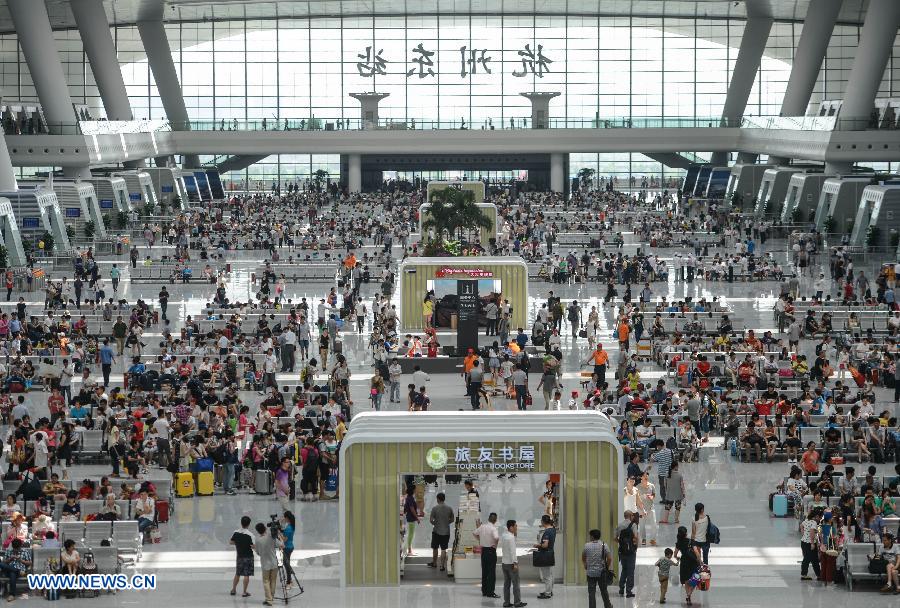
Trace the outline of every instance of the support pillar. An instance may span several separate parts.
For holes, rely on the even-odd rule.
[[[869,4],[846,89],[844,100],[838,116],[836,130],[865,130],[870,122],[875,101],[900,22],[900,3],[895,0],[871,0]],[[852,162],[826,162],[826,172],[840,174],[849,173],[852,168]]]
[[[790,75],[779,116],[802,116],[806,113],[843,0],[811,0],[804,22],[801,35],[793,61]],[[771,156],[770,161],[774,164],[787,164],[790,158]]]
[[[74,125],[77,121],[56,44],[53,35],[46,6],[43,1],[25,0],[8,0],[7,4],[38,96],[45,115],[50,133],[57,134],[72,133]]]
[[[367,93],[350,93],[349,95],[360,102],[361,111],[360,124],[360,129],[370,129],[379,126],[379,104],[381,100],[390,95],[387,93],[365,92]]]
[[[160,97],[168,119],[173,130],[180,131],[190,131],[189,119],[176,69],[172,57],[171,50],[162,20],[138,21],[137,26]],[[186,168],[198,168],[200,164],[198,155],[184,155],[184,164]]]
[[[736,61],[729,85],[720,123],[721,127],[739,127],[761,60],[773,21],[771,17],[749,17],[746,22]],[[724,152],[714,152],[710,161],[713,166],[726,166],[728,161],[728,154]]]
[[[103,5],[102,0],[72,0],[70,4],[82,40],[83,46],[90,62],[92,72],[102,99],[108,121],[133,121],[133,114],[118,61],[115,46],[109,31],[108,19]],[[143,160],[125,162],[126,167],[138,168],[146,166]]]
[[[553,193],[565,193],[564,153],[550,153],[550,188]]]
[[[519,94],[528,99],[531,103],[531,124],[533,129],[544,129],[549,127],[549,120],[550,116],[549,109],[550,101],[561,94],[560,92],[528,92]]]
[[[18,190],[15,171],[12,165],[6,141],[4,136],[0,133],[0,191],[5,192],[14,192]]]
[[[895,0],[870,0],[864,23],[839,116],[839,130],[862,130],[868,127],[875,100],[900,23],[900,3]]]
[[[805,114],[819,74],[843,0],[811,0],[802,29],[796,52],[794,56],[790,75],[780,113],[781,116],[801,116]]]
[[[348,154],[348,192],[352,194],[361,192],[362,187],[361,154]]]

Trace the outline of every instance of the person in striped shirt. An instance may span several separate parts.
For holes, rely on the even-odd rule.
[[[662,501],[666,501],[665,483],[665,479],[668,478],[669,471],[674,460],[675,456],[674,452],[670,449],[666,447],[663,439],[656,439],[653,443],[656,452],[650,456],[650,461],[656,463],[659,483],[660,496]]]

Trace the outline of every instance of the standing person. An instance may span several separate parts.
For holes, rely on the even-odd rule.
[[[656,546],[658,530],[654,505],[656,492],[655,486],[650,481],[650,476],[648,471],[644,471],[641,476],[641,482],[637,486],[640,501],[638,503],[641,508],[639,529],[642,545],[649,540],[650,546]]]
[[[274,601],[274,592],[277,584],[279,567],[276,552],[277,548],[284,547],[280,532],[276,538],[274,531],[268,531],[265,524],[257,523],[255,528],[258,535],[254,547],[260,559],[264,592],[265,598],[262,605],[272,606]]]
[[[284,457],[274,475],[275,481],[275,495],[283,511],[287,511],[289,506],[290,486],[293,477],[292,464],[290,458]]]
[[[517,366],[512,373],[512,381],[515,391],[515,396],[518,410],[526,411],[526,398],[528,394],[528,380],[527,373],[523,370],[521,366]]]
[[[608,353],[603,348],[602,343],[598,342],[593,353],[584,364],[585,365],[593,362],[594,370],[594,374],[597,375],[597,386],[602,387],[605,383],[605,378],[606,370],[609,359]]]
[[[586,571],[588,586],[588,608],[596,608],[596,590],[599,585],[601,597],[605,608],[613,608],[608,595],[607,576],[612,564],[612,557],[608,547],[601,539],[600,530],[594,529],[589,532],[590,539],[584,546],[582,554],[582,563]]]
[[[708,565],[708,560],[710,543],[707,539],[710,521],[709,517],[705,512],[705,508],[704,504],[699,502],[695,504],[695,515],[692,524],[691,538],[693,545],[697,547],[701,552],[703,563]]]
[[[519,580],[518,559],[516,550],[517,520],[507,520],[506,525],[506,530],[500,538],[500,545],[502,557],[502,569],[504,577],[503,591],[504,607],[520,608],[527,604],[521,601],[521,594]],[[510,588],[514,602],[510,601]]]
[[[249,597],[250,593],[247,591],[250,577],[254,575],[254,540],[249,527],[251,523],[251,518],[245,515],[240,520],[241,528],[235,531],[230,539],[229,544],[235,546],[236,550],[236,569],[230,594],[232,596],[236,595],[236,589],[240,578],[243,577],[243,590],[242,597]]]
[[[488,521],[480,524],[473,534],[477,538],[481,548],[481,567],[482,571],[481,590],[483,597],[496,598],[501,597],[495,592],[496,576],[497,548],[500,537],[496,524],[498,518],[495,512],[489,514]]]
[[[542,555],[543,563],[549,564],[539,566],[540,578],[544,586],[544,591],[537,596],[540,599],[550,599],[553,595],[553,568],[555,564],[554,548],[556,535],[556,530],[549,515],[545,514],[541,517],[541,529],[538,542],[534,547],[538,554]],[[549,559],[545,556],[549,552]]]
[[[668,479],[670,470],[672,465],[676,460],[674,451],[667,447],[662,439],[656,439],[653,443],[656,452],[650,456],[650,462],[656,462],[657,468],[658,484],[661,500],[665,503],[667,499],[666,486],[666,480]],[[668,523],[667,514],[660,523]]]
[[[389,399],[391,403],[400,403],[400,388],[402,372],[402,368],[398,360],[394,358],[388,368],[389,372],[390,386],[390,390]]]
[[[115,361],[113,350],[110,346],[108,338],[105,338],[102,346],[99,352],[104,383],[104,388],[108,388],[112,365]]]
[[[114,294],[116,294],[119,286],[121,276],[121,272],[118,268],[116,263],[113,264],[109,272]]]
[[[623,521],[616,527],[616,535],[618,542],[618,550],[620,565],[619,588],[619,596],[624,595],[629,598],[636,597],[633,592],[636,561],[636,555],[638,543],[638,537],[635,520],[636,513],[625,511]]]
[[[665,598],[668,587],[671,566],[675,565],[675,563],[672,559],[673,555],[672,549],[666,548],[664,552],[664,557],[660,558],[655,564],[658,570],[658,578],[660,585],[660,596],[659,603],[663,604],[667,602]]]
[[[821,578],[821,574],[818,554],[819,534],[819,522],[823,512],[819,509],[813,509],[801,524],[800,529],[801,547],[803,558],[801,564],[801,581],[813,580],[808,575],[808,570],[811,563],[814,572],[817,578]]]
[[[167,308],[170,295],[165,286],[164,285],[158,295],[158,304],[160,308],[161,314],[161,319],[166,321],[167,317]]]
[[[480,410],[479,397],[479,392],[483,383],[484,374],[480,360],[476,358],[472,362],[472,366],[468,374],[469,385],[468,386],[472,410]]]
[[[125,342],[128,332],[128,326],[123,320],[122,316],[118,316],[116,321],[112,329],[112,333],[117,345],[117,355],[120,356],[124,355]]]
[[[407,555],[411,556],[414,555],[412,547],[416,527],[420,521],[418,506],[415,499],[415,486],[411,484],[406,487],[406,494],[403,505],[403,512],[407,525]]]
[[[700,557],[697,548],[693,546],[688,536],[687,528],[683,526],[678,526],[674,557],[680,560],[679,571],[679,579],[685,590],[685,603],[691,604],[691,595],[695,588],[688,583],[690,579],[700,566]]]
[[[441,492],[436,495],[437,504],[431,510],[429,517],[429,521],[433,527],[431,545],[433,553],[432,562],[426,565],[432,568],[438,568],[442,572],[446,570],[447,558],[447,551],[451,535],[450,526],[454,519],[454,514],[452,508],[445,504],[445,494]],[[440,561],[438,564],[438,550],[441,549]]]
[[[675,519],[670,523],[679,523],[681,506],[682,502],[685,498],[685,490],[683,478],[679,470],[679,465],[678,461],[673,461],[670,466],[669,473],[665,479],[663,487],[665,488],[664,499],[665,512],[660,522],[662,524],[669,524],[669,515],[673,505],[675,508]]]
[[[283,512],[282,525],[283,551],[283,566],[287,588],[292,588],[295,576],[290,561],[294,548],[294,536],[296,528],[296,522],[294,514],[290,511]]]

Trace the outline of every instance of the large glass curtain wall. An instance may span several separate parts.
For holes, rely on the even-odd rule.
[[[518,126],[531,115],[529,104],[519,93],[533,91],[555,91],[562,94],[551,103],[551,121],[590,125],[595,119],[717,119],[721,112],[745,23],[739,20],[668,18],[473,14],[295,19],[280,18],[169,23],[166,28],[191,119],[218,126],[237,121],[267,121],[270,125],[313,120],[332,122],[359,118],[359,105],[348,93],[376,90],[390,95],[381,104],[381,119],[422,125],[435,120],[446,126],[508,126],[511,118]],[[775,23],[746,111],[746,115],[777,115],[790,72],[790,64],[803,24]],[[134,114],[140,119],[165,117],[136,27],[120,26],[112,30]],[[837,26],[812,101],[842,97],[860,32],[858,26]],[[55,33],[74,102],[87,104],[102,116],[102,105],[77,30]],[[339,158],[325,155],[282,155],[269,157],[234,179],[287,180],[309,176],[322,168],[335,177],[339,171]],[[572,154],[570,165],[572,176],[585,166],[603,175],[665,175],[668,170],[638,154]],[[0,35],[0,75],[4,99],[34,100],[36,94],[15,35]],[[882,88],[881,96],[898,94],[894,70],[900,70],[900,49],[896,45]]]

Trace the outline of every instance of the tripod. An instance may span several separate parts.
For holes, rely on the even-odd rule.
[[[290,565],[284,563],[283,554],[282,550],[278,548],[277,553],[279,565],[278,570],[278,574],[280,595],[275,595],[274,599],[282,601],[286,604],[293,598],[302,595],[305,589],[301,586],[296,574],[292,568],[289,576],[286,568]],[[291,593],[287,586],[291,583],[296,584],[297,590]]]

